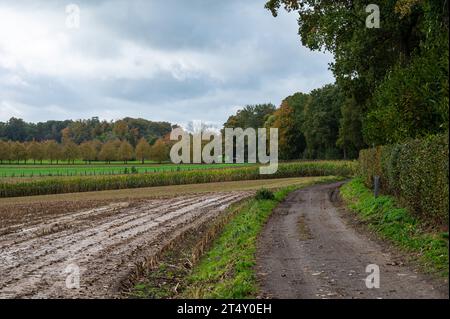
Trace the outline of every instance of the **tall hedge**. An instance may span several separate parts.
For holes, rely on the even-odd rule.
[[[397,196],[403,204],[419,217],[431,224],[448,226],[449,208],[449,145],[448,134],[431,136],[423,139],[410,140],[404,143],[377,147],[361,151],[359,156],[360,172],[367,186],[373,187],[373,176],[380,176],[382,191]]]

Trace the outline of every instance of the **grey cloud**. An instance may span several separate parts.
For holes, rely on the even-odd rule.
[[[35,121],[56,118],[84,118],[97,115],[107,119],[132,116],[183,123],[196,119],[221,123],[240,105],[269,102],[279,104],[283,98],[297,91],[308,91],[334,80],[326,67],[331,60],[330,55],[310,51],[300,46],[295,14],[281,14],[276,20],[263,8],[264,1],[257,0],[245,1],[239,0],[223,1],[201,0],[185,1],[165,0],[155,1],[101,1],[73,0],[81,7],[81,29],[70,34],[70,40],[77,45],[64,54],[73,54],[82,62],[88,59],[94,69],[106,61],[111,61],[111,68],[122,66],[113,63],[120,63],[126,45],[130,44],[142,51],[155,51],[160,57],[172,56],[181,66],[181,76],[174,72],[172,63],[151,73],[128,77],[134,71],[101,73],[87,76],[80,74],[42,74],[30,73],[20,67],[5,69],[1,64],[3,51],[0,45],[0,121],[6,120],[16,108],[26,120]],[[9,3],[0,2],[0,8],[5,7],[20,12],[34,10],[44,17],[46,12],[60,13],[63,22],[65,1],[28,1]],[[38,23],[46,25],[43,17]],[[22,87],[21,80],[28,85]]]

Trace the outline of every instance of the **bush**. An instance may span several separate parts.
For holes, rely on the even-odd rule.
[[[359,160],[360,164],[359,172],[368,188],[373,186],[373,176],[379,175],[381,179],[381,188],[383,192],[397,196],[416,216],[430,223],[448,226],[448,211],[449,207],[448,186],[448,176],[449,171],[448,162],[449,151],[448,146],[448,134],[431,136],[423,139],[417,139],[398,144],[378,147],[361,151]]]
[[[256,200],[272,200],[275,198],[273,192],[267,189],[263,188],[261,189],[259,189],[256,194],[255,197]]]

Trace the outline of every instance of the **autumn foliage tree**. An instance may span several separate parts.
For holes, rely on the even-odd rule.
[[[117,144],[113,141],[109,141],[104,144],[103,145],[99,154],[99,159],[105,161],[109,163],[117,159],[117,150],[118,152]]]
[[[115,136],[121,139],[125,139],[125,138],[128,134],[128,130],[129,130],[127,122],[123,120],[120,120],[116,122],[113,127],[113,132]]]
[[[85,161],[90,163],[96,159],[97,157],[97,150],[96,145],[97,144],[92,141],[88,141],[80,144],[79,148],[81,159]]]
[[[162,139],[158,139],[151,147],[150,150],[150,154],[149,154],[151,159],[160,163],[163,161],[167,160],[169,157],[169,151],[166,145]]]
[[[118,150],[118,156],[120,160],[124,161],[125,164],[130,160],[132,159],[134,155],[133,152],[133,148],[130,143],[124,140],[120,145],[119,149]]]
[[[71,140],[66,140],[63,146],[62,155],[63,153],[63,157],[69,164],[71,160],[73,164],[78,157],[79,155],[79,150],[77,145]]]
[[[10,145],[9,143],[4,141],[0,141],[0,164],[3,164],[4,161],[10,160]]]
[[[294,94],[294,95],[287,97],[276,111],[271,118],[269,118],[265,125],[268,129],[271,127],[279,129],[279,148],[280,158],[285,160],[301,158],[306,147],[306,143],[304,133],[302,130],[302,126],[304,121],[304,109],[310,98],[307,94],[299,93]]]
[[[53,140],[50,140],[45,142],[45,150],[47,159],[49,159],[51,165],[55,160],[58,164],[58,162],[60,158],[60,152],[61,152],[59,144],[55,143],[57,142]]]
[[[26,160],[27,156],[27,153],[26,148],[24,144],[19,142],[12,142],[10,150],[12,159],[17,161],[17,163],[18,163],[23,160]]]
[[[35,141],[33,141],[28,144],[28,146],[27,150],[29,157],[29,158],[33,160],[33,161],[35,165],[36,161],[40,161],[42,165],[42,161],[45,157],[45,151],[42,143],[39,143]]]
[[[138,143],[136,147],[136,158],[142,161],[140,162],[144,165],[144,161],[150,159],[151,149],[150,145],[149,144],[145,138],[141,138]]]

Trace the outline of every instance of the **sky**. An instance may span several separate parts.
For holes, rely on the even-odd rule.
[[[247,104],[272,103],[278,106],[284,98],[296,92],[306,92],[334,81],[328,66],[332,59],[330,54],[312,51],[302,46],[299,38],[296,13],[281,12],[276,19],[264,7],[265,0],[119,0],[99,1],[77,0],[70,1],[50,0],[0,0],[0,121],[6,121],[13,116],[32,122],[51,120],[84,119],[95,116],[108,120],[116,120],[125,117],[137,117],[180,124],[196,121],[222,125],[228,117]]]

